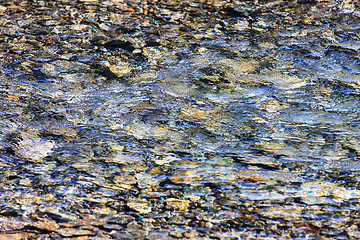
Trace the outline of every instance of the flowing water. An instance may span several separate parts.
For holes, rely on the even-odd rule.
[[[360,130],[359,126],[360,104],[360,12],[358,3],[350,1],[157,1],[56,1],[1,1],[0,10],[0,138],[0,232],[8,237],[28,239],[251,239],[356,239],[360,237],[358,212],[360,192]]]

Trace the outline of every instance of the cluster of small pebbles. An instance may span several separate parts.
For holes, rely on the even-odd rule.
[[[77,0],[0,0],[0,239],[149,239],[359,239],[360,158],[360,66],[360,4],[353,0],[184,0]]]

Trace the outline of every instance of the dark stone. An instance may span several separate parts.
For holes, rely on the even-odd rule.
[[[48,30],[42,27],[34,27],[26,29],[26,31],[24,31],[28,34],[35,35],[45,35],[49,33]]]
[[[232,5],[230,5],[223,9],[223,10],[228,16],[233,17],[247,17],[249,16],[249,12],[248,11],[245,7]]]
[[[105,47],[110,50],[121,49],[132,52],[133,50],[134,52],[135,48],[131,42],[122,40],[113,40],[104,44],[104,48]]]
[[[147,40],[145,41],[146,45],[146,46],[151,47],[160,46],[162,45],[158,42],[152,39],[151,40]]]
[[[298,3],[301,4],[315,4],[319,1],[315,0],[298,0]]]

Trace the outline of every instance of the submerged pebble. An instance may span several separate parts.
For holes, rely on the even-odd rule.
[[[91,0],[71,1],[67,0],[0,2],[0,239],[329,239],[359,239],[358,219],[359,201],[359,92],[359,4],[355,1],[310,1],[305,0],[271,1],[191,1],[163,0],[155,1]]]
[[[142,214],[150,213],[152,211],[152,207],[149,204],[146,199],[132,199],[134,200],[130,200],[127,204],[128,207]]]
[[[55,145],[52,141],[48,141],[37,138],[36,139],[28,138],[29,139],[24,139],[18,142],[14,147],[15,154],[21,158],[36,163],[41,161],[46,157],[51,154]]]

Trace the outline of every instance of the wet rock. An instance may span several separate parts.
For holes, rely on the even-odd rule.
[[[123,153],[119,152],[121,153],[117,153],[109,160],[112,162],[120,164],[132,164],[143,161],[139,158],[140,157],[130,155],[125,153]]]
[[[289,107],[288,106],[288,105],[284,103],[280,103],[279,101],[273,100],[267,100],[267,101],[259,103],[258,106],[259,108],[264,110],[265,111],[269,113],[278,113],[282,110]]]
[[[205,212],[201,212],[196,216],[198,220],[203,220],[207,222],[209,222],[213,224],[217,224],[228,221],[232,220],[238,217],[238,215],[236,212],[230,211],[219,211],[221,212],[213,213]]]
[[[153,231],[149,233],[150,234],[146,236],[146,239],[151,240],[158,240],[156,239],[162,240],[173,239],[173,238],[169,236],[167,232]]]
[[[105,47],[111,50],[117,49],[121,49],[132,52],[136,49],[135,48],[132,42],[124,40],[118,39],[113,39],[115,40],[108,41],[108,42],[104,44],[104,48]]]
[[[148,232],[148,230],[144,229],[142,225],[142,224],[139,223],[135,221],[132,221],[134,222],[130,222],[127,226],[127,230],[130,232],[138,234],[136,235],[141,235],[143,236],[147,234]]]
[[[355,139],[349,139],[342,142],[342,144],[343,146],[351,151],[356,153],[359,157],[360,153],[360,146]]]
[[[5,233],[0,235],[0,239],[5,240],[24,240],[31,239],[35,237],[35,235],[30,233]]]
[[[41,71],[45,74],[51,77],[61,77],[63,74],[74,73],[81,71],[85,71],[89,69],[88,65],[82,63],[76,62],[71,62],[62,60],[58,60],[50,63],[47,63],[43,64]]]
[[[18,142],[13,148],[14,150],[16,155],[25,160],[37,163],[41,161],[46,157],[51,154],[53,150],[51,149],[55,148],[55,144],[51,141],[43,140],[39,138],[27,138]]]
[[[73,24],[75,25],[71,25],[70,28],[71,29],[77,31],[84,31],[90,28],[90,26],[86,24]]]
[[[50,232],[55,231],[59,228],[59,224],[52,220],[44,219],[42,219],[38,221],[30,224],[27,226],[35,227],[33,228],[39,229],[44,231],[48,231]]]
[[[142,214],[146,214],[151,212],[152,210],[152,208],[148,201],[145,199],[132,199],[127,202],[127,206],[132,209]]]
[[[117,224],[121,225],[125,225],[130,222],[134,220],[135,220],[133,216],[122,214],[116,214],[118,215],[113,215],[108,217],[107,219],[106,217],[106,221],[109,223]]]
[[[295,149],[294,149],[287,145],[281,142],[277,143],[278,142],[259,142],[254,145],[254,147],[262,152],[263,152],[275,155],[276,156],[282,156],[290,158],[294,158],[295,156]],[[278,107],[276,106],[270,106],[268,109],[268,111],[272,112],[273,111],[278,111]]]
[[[107,207],[100,207],[102,208],[97,208],[94,210],[94,214],[102,215],[103,216],[112,215],[116,215],[117,213],[117,211],[111,208]]]
[[[273,44],[275,43],[267,42],[262,42],[264,43],[259,43],[259,47],[263,48],[261,49],[266,49],[271,50],[269,49],[274,49],[278,48],[277,45]]]
[[[249,22],[247,21],[239,21],[234,25],[234,29],[238,31],[242,31],[247,29],[249,26]]]
[[[251,165],[268,167],[269,168],[280,168],[281,164],[279,161],[274,158],[265,156],[248,156],[250,157],[245,157],[240,159],[241,162],[244,162]]]
[[[184,216],[180,214],[173,214],[171,218],[169,219],[169,223],[174,224],[181,225],[185,225],[191,220],[189,219],[188,219]]]
[[[180,117],[185,117],[193,119],[200,120],[207,119],[210,113],[211,112],[201,110],[196,108],[191,108],[187,109],[181,109],[181,112]]]
[[[258,62],[254,60],[238,60],[228,59],[218,60],[217,64],[223,68],[227,77],[235,77],[235,75],[243,74],[248,73],[254,72],[259,66]]]
[[[135,176],[137,183],[140,189],[141,188],[147,188],[151,187],[156,186],[158,185],[160,181],[163,181],[157,176],[153,176],[149,174],[140,172],[140,173],[135,174]]]
[[[172,228],[170,231],[169,235],[176,238],[181,238],[185,235],[183,235],[185,231],[184,229],[179,227],[180,228]]]
[[[146,199],[161,198],[165,198],[170,196],[170,192],[168,191],[164,191],[166,192],[159,190],[160,191],[155,191],[158,189],[154,188],[156,189],[143,189],[139,197],[146,198]]]
[[[263,73],[267,74],[264,76],[260,76],[260,77],[265,83],[269,83],[278,88],[286,90],[300,88],[306,85],[307,85],[307,83],[305,79],[283,74],[273,71],[267,71]]]
[[[191,1],[56,0],[52,1],[3,1],[0,7],[0,168],[2,172],[0,201],[1,205],[0,227],[6,237],[41,239],[69,238],[78,239],[150,239],[191,238],[195,239],[310,238],[358,238],[358,185],[358,112],[359,76],[358,5],[356,1],[243,1]],[[31,126],[39,130],[21,133]],[[31,237],[18,232],[32,230]],[[31,159],[25,164],[18,163],[21,158]]]
[[[243,199],[247,199],[251,201],[261,201],[266,200],[279,201],[283,201],[287,198],[290,196],[288,196],[280,193],[276,191],[270,191],[266,190],[260,191],[262,190],[257,191],[253,191],[249,190],[251,191],[242,191],[240,195]]]
[[[160,159],[156,159],[155,162],[156,164],[161,165],[167,165],[172,162],[174,161],[178,161],[179,159],[175,157],[170,156],[166,156]]]
[[[221,83],[222,81],[219,76],[213,75],[209,76],[204,76],[200,78],[200,81],[210,84],[214,85],[217,84]]]
[[[187,199],[193,202],[196,202],[200,200],[202,198],[199,196],[195,194],[197,193],[187,193],[185,194],[184,195],[184,199]]]
[[[359,228],[355,225],[353,225],[348,228],[346,230],[349,236],[355,238],[355,239],[360,237],[360,233]]]
[[[69,237],[86,236],[90,236],[94,233],[88,230],[81,229],[69,228],[59,228],[61,229],[57,229],[57,233],[64,237]]]
[[[46,206],[39,208],[39,210],[42,213],[46,214],[52,218],[56,220],[65,221],[76,221],[80,218],[77,215],[63,209],[59,207],[46,207]]]
[[[157,65],[162,62],[174,62],[176,61],[176,57],[175,52],[171,52],[166,48],[162,46],[158,46],[160,47],[145,47],[143,50],[143,54],[148,60],[150,65]]]
[[[190,184],[188,185],[196,184],[200,184],[197,182],[201,181],[202,177],[200,173],[199,175],[199,172],[191,170],[186,170],[188,171],[180,171],[176,173],[171,177],[169,178],[173,183],[178,184]]]
[[[89,171],[95,166],[92,163],[88,162],[77,162],[71,165],[71,166],[76,169],[80,171],[90,172]]]
[[[274,183],[274,181],[284,182],[288,183],[289,182],[303,182],[306,180],[299,175],[300,174],[295,174],[290,172],[274,171],[252,170],[240,170],[236,172],[239,179],[252,181],[257,182],[261,182],[270,184],[270,185]]]
[[[132,82],[140,83],[141,82],[153,82],[157,81],[159,76],[158,77],[158,73],[152,72],[145,72],[143,73],[142,73],[138,75],[131,79]]]
[[[162,91],[167,94],[174,97],[183,97],[196,95],[196,91],[197,87],[193,84],[189,83],[185,81],[176,81],[172,80],[174,81],[167,81],[162,83]],[[164,74],[167,75],[167,74],[168,73]]]
[[[1,231],[14,231],[23,229],[26,225],[27,224],[23,221],[18,219],[18,218],[11,216],[11,213],[9,216],[5,216],[3,215],[6,215],[6,209],[2,214],[3,216],[1,216],[0,215],[0,219],[1,227],[0,226]]]
[[[135,185],[137,181],[135,177],[130,175],[118,175],[120,176],[115,176],[113,181],[117,184],[115,185],[122,187],[126,189],[129,189],[133,187],[133,185]]]
[[[123,77],[127,77],[131,75],[132,68],[130,67],[129,63],[124,62],[120,61],[115,64],[105,63],[105,65],[108,69],[110,73],[119,78]]]
[[[102,228],[104,228],[108,230],[121,230],[123,227],[121,225],[113,224],[106,224],[102,226],[104,227]]]
[[[235,17],[243,17],[252,16],[254,13],[255,15],[256,5],[251,6],[246,6],[239,4],[227,4],[224,10],[228,15]]]
[[[183,235],[185,236],[183,237],[190,238],[195,238],[200,234],[195,230],[187,230],[189,231],[185,231]]]
[[[148,166],[143,162],[138,162],[128,165],[124,166],[122,169],[124,173],[131,174],[135,174],[139,172],[143,172],[148,170]]]
[[[82,218],[75,222],[62,223],[61,226],[64,227],[70,228],[77,227],[82,228],[80,229],[92,230],[96,229],[97,226],[101,226],[107,223],[105,220],[105,218],[99,217],[99,215],[88,214],[86,213],[88,209],[82,209],[80,210],[82,213]]]
[[[307,182],[302,184],[301,190],[294,195],[301,197],[302,201],[308,204],[329,204],[333,202],[337,202],[341,203],[347,199],[355,199],[359,197],[360,192],[357,190],[352,190],[341,187],[336,184],[327,182]]]
[[[280,207],[269,207],[260,211],[259,212],[260,215],[270,218],[276,219],[281,218],[279,219],[289,220],[293,220],[301,218],[304,210],[304,208],[300,207],[287,206],[284,206]]]
[[[166,202],[166,208],[169,209],[182,211],[186,211],[189,207],[190,205],[190,201],[186,200],[171,198],[167,198],[165,202]]]
[[[172,133],[171,130],[166,127],[161,127],[156,125],[152,125],[139,123],[135,123],[131,125],[126,127],[126,129],[130,135],[132,135],[137,138],[140,139],[159,138],[167,138],[167,135]]]
[[[49,132],[49,134],[51,134],[59,136],[64,136],[66,138],[73,138],[77,136],[77,134],[76,130],[72,128],[60,127],[53,127],[48,130]]]
[[[7,7],[0,5],[0,14],[4,13],[6,11]]]

